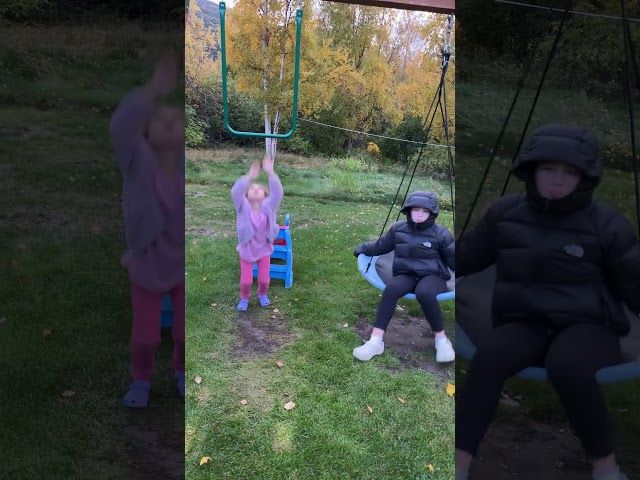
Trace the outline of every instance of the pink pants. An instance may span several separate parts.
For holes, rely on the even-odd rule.
[[[250,297],[251,286],[253,282],[253,263],[240,259],[241,274],[240,285],[240,298],[247,301]],[[267,295],[270,278],[270,256],[268,255],[258,260],[258,295]]]
[[[133,315],[131,343],[131,370],[134,381],[150,381],[153,372],[156,350],[161,340],[161,308],[163,294],[150,292],[138,286],[131,284],[131,291]],[[173,362],[173,368],[175,372],[184,372],[185,368],[185,286],[184,283],[170,291],[173,308],[173,323],[172,334],[174,343]]]

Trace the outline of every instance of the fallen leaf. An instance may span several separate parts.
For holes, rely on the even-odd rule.
[[[243,399],[239,402],[243,405],[247,405],[248,403],[248,401],[244,399]]]
[[[203,282],[207,282],[207,277],[203,277],[203,281],[202,279]]]
[[[277,308],[273,310],[274,313],[278,313],[279,311]]]
[[[520,404],[516,401],[512,399],[508,398],[501,398],[500,401],[500,403],[506,406],[516,408],[520,406]]]
[[[278,361],[276,365],[279,367],[283,367],[284,365],[285,364],[281,361]]]
[[[455,391],[455,385],[449,383],[447,386],[446,391],[447,395],[452,396],[454,395]]]
[[[202,380],[202,378],[200,376],[196,376],[194,380],[196,384],[200,384]]]
[[[284,407],[286,410],[290,410],[294,408],[295,408],[296,404],[293,402],[289,402],[285,404]]]
[[[430,465],[429,463],[428,468],[430,472],[434,472],[435,470],[435,469],[431,463]]]
[[[48,328],[44,328],[42,332],[42,334],[43,338],[48,336],[52,333],[50,329]]]
[[[371,408],[368,404],[367,406],[367,410],[368,408],[369,413],[373,413],[373,411],[372,406]]]
[[[211,460],[212,460],[211,457],[205,457],[207,456],[203,457],[202,457],[200,461],[200,466],[201,466],[207,463]]]
[[[342,326],[345,328],[348,328],[348,323],[346,323]]]
[[[300,299],[296,298],[293,300],[297,302],[297,301]]]
[[[400,403],[404,404],[405,402],[405,400],[403,398],[399,397],[398,396],[398,401],[399,399]]]
[[[62,394],[63,397],[67,397],[68,398],[76,394],[75,393],[75,392],[71,390],[65,390]]]
[[[519,407],[520,405],[519,403],[511,398],[506,394],[502,391],[501,396],[500,403],[507,406],[512,407]]]

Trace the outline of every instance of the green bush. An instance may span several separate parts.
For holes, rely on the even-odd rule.
[[[3,0],[0,4],[0,16],[12,20],[23,20],[30,16],[42,13],[46,7],[48,7],[50,2],[47,0]]]
[[[374,173],[378,171],[378,165],[372,162],[370,158],[367,158],[366,154],[362,154],[358,155],[351,155],[344,157],[331,159],[330,166],[333,169],[343,170],[347,172],[356,173],[366,173],[364,172]]]
[[[362,189],[362,173],[342,169],[335,167],[330,168],[331,191],[335,193],[354,194],[360,192]]]
[[[207,123],[203,120],[199,119],[195,110],[191,105],[185,105],[185,112],[186,121],[185,128],[185,142],[188,147],[202,147],[206,145],[206,140],[205,131],[207,127]]]
[[[310,142],[297,133],[288,139],[282,140],[278,142],[278,147],[283,151],[292,153],[304,156],[308,156],[312,155],[314,151],[313,147]]]
[[[440,177],[447,177],[449,170],[449,161],[446,148],[432,147],[430,148],[425,148],[418,167],[418,172],[431,176]],[[453,160],[455,160],[455,156],[453,156]]]

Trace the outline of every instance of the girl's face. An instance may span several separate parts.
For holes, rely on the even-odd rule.
[[[419,207],[416,207],[411,209],[411,218],[414,223],[421,223],[425,221],[430,217],[431,213],[431,211],[427,209]]]
[[[185,130],[184,112],[177,108],[169,106],[160,106],[154,113],[149,123],[147,133],[149,142],[153,148],[178,148],[184,145],[185,139],[184,128]]]
[[[572,193],[578,186],[582,178],[582,173],[574,167],[558,163],[544,163],[536,168],[534,176],[536,187],[540,195],[546,199],[560,199],[565,197]]]
[[[262,202],[266,198],[267,194],[266,189],[262,185],[254,183],[255,184],[251,184],[247,193],[247,198],[251,203],[256,202]]]

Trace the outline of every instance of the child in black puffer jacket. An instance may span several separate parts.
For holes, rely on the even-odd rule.
[[[446,281],[450,279],[449,268],[455,271],[455,244],[451,232],[445,227],[435,223],[439,210],[436,194],[429,192],[413,192],[407,199],[401,211],[408,220],[395,223],[386,234],[377,241],[358,245],[354,251],[354,255],[378,256],[394,251],[393,277],[384,290],[371,337],[365,344],[354,349],[353,354],[359,360],[366,361],[384,352],[383,336],[395,310],[398,300],[405,295],[414,292],[435,335],[436,357],[437,362],[452,362],[455,358],[455,353],[451,344],[444,331],[440,307],[436,296],[447,291]]]
[[[482,271],[495,263],[496,277],[492,304],[494,329],[481,339],[456,402],[456,479],[467,479],[470,463],[495,413],[504,382],[523,369],[536,364],[545,364],[550,382],[557,392],[573,428],[593,462],[593,478],[597,480],[623,480],[613,453],[612,431],[603,395],[595,377],[596,371],[621,362],[620,337],[630,332],[629,320],[622,307],[625,302],[635,314],[640,313],[640,247],[632,225],[621,213],[592,199],[594,190],[601,181],[603,168],[595,134],[586,128],[549,124],[537,130],[524,146],[513,166],[513,174],[526,183],[526,193],[504,196],[493,203],[477,227],[462,237],[457,244],[457,277]]]

